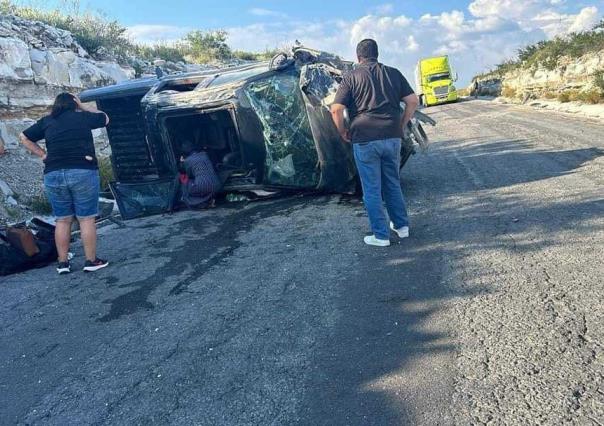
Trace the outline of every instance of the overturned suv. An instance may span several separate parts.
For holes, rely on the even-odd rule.
[[[353,64],[334,55],[302,47],[295,47],[290,54],[280,53],[269,62],[258,62],[243,66],[203,72],[144,78],[82,92],[80,97],[83,102],[96,101],[98,107],[109,115],[110,121],[107,131],[112,153],[111,159],[116,181],[110,185],[122,215],[125,219],[171,210],[177,186],[178,163],[183,142],[188,141],[207,151],[224,185],[223,192],[291,190],[354,193],[357,186],[357,176],[350,144],[343,143],[332,121],[329,110],[342,75],[353,68]],[[427,139],[420,122],[435,124],[430,118],[418,112],[410,125],[410,138],[402,143],[401,168],[414,151],[414,146],[427,147]]]

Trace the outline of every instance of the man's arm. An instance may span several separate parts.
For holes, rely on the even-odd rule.
[[[403,117],[402,125],[404,131],[407,127],[408,122],[409,123],[415,112],[419,103],[418,96],[414,93],[409,95],[402,98],[402,100],[406,105],[405,111]]]
[[[337,129],[340,135],[345,142],[349,143],[351,142],[350,137],[348,131],[345,126],[344,121],[344,111],[346,108],[344,105],[336,103],[331,105],[331,112],[332,118]]]
[[[19,135],[21,143],[26,147],[27,151],[28,150],[35,155],[39,157],[44,161],[46,158],[46,151],[39,147],[38,143],[33,142],[29,139],[22,133]]]

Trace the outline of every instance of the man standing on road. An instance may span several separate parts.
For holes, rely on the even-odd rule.
[[[358,68],[344,76],[336,95],[334,103],[331,107],[331,114],[337,128],[344,141],[353,144],[354,157],[362,185],[364,201],[373,234],[364,238],[366,244],[376,246],[390,246],[388,223],[382,205],[384,200],[391,221],[390,228],[396,232],[401,239],[409,236],[408,217],[401,189],[399,169],[400,162],[401,138],[418,105],[418,99],[405,77],[397,69],[378,63],[378,45],[373,39],[364,39],[357,46]],[[343,114],[347,107],[351,122],[349,133],[345,127]],[[400,105],[401,101],[406,104],[404,114]]]

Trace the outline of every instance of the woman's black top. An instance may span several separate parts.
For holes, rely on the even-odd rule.
[[[85,111],[65,111],[55,118],[48,116],[42,118],[22,133],[33,143],[45,139],[47,155],[44,173],[62,169],[98,169],[92,133],[90,130],[105,127],[106,121],[105,113],[96,113]]]

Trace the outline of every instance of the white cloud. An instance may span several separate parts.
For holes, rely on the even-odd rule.
[[[575,32],[579,32],[591,29],[599,22],[599,16],[598,9],[594,6],[588,7],[582,9],[580,13],[575,17],[572,23],[569,27],[567,31],[568,33]]]
[[[268,9],[260,8],[250,8],[249,13],[255,16],[264,17],[268,17],[287,18],[287,14],[277,11]]]
[[[533,23],[537,26],[550,38],[567,34],[584,31],[594,27],[599,20],[599,13],[597,7],[585,7],[577,15],[564,14],[551,10],[539,14],[532,18]]]
[[[551,0],[474,0],[468,7],[469,11],[474,17],[481,18],[492,16],[496,16],[510,19],[521,20],[527,16],[551,4]]]
[[[474,0],[466,10],[446,10],[437,15],[427,14],[416,20],[403,15],[380,14],[374,9],[371,13],[354,20],[299,21],[292,18],[267,20],[245,26],[226,28],[229,34],[228,42],[233,48],[255,51],[261,51],[272,48],[291,46],[296,39],[308,46],[334,52],[350,60],[354,59],[356,43],[365,37],[376,38],[380,48],[380,59],[385,63],[398,67],[411,79],[415,63],[421,56],[449,54],[459,73],[462,84],[466,84],[472,76],[516,55],[518,48],[545,39],[591,28],[602,15],[594,5],[569,14],[569,2],[558,0]],[[150,38],[147,30],[139,32]],[[159,30],[160,35],[170,32]]]
[[[381,15],[388,15],[393,13],[394,11],[394,5],[391,3],[385,3],[374,7],[369,10],[370,14]]]
[[[188,27],[173,26],[171,25],[134,25],[134,26],[127,27],[126,35],[133,41],[144,44],[151,44],[161,42],[169,43],[180,39],[188,32],[192,29]]]
[[[410,52],[415,52],[419,50],[420,46],[413,35],[409,35],[407,39],[407,46],[406,50]]]

